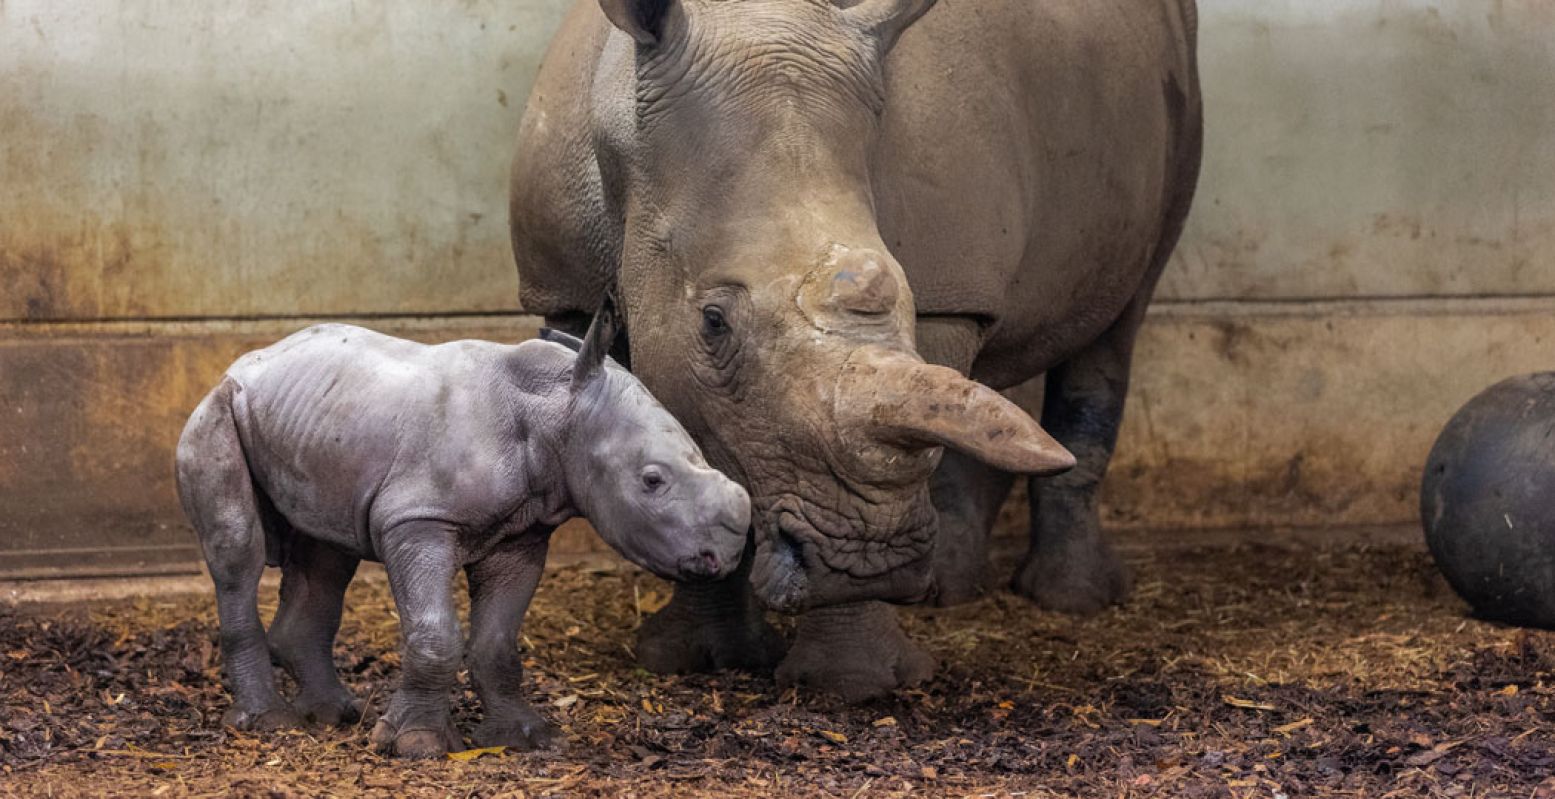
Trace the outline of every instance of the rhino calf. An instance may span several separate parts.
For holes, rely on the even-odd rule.
[[[633,376],[605,357],[615,327],[608,312],[583,341],[553,331],[515,346],[467,340],[432,347],[341,324],[316,325],[239,359],[188,420],[177,449],[177,482],[182,506],[197,532],[216,589],[222,653],[234,702],[223,721],[240,729],[271,729],[311,722],[342,725],[360,719],[362,705],[340,682],[331,657],[347,586],[362,559],[384,563],[403,632],[402,681],[371,734],[375,746],[399,756],[432,757],[463,746],[448,705],[464,649],[451,585],[460,567],[468,574],[472,623],[466,663],[486,717],[472,735],[477,745],[529,748],[550,744],[558,731],[522,698],[518,629],[541,574],[550,531],[581,514],[623,555],[658,575],[681,581],[724,577],[736,567],[745,546],[750,510],[746,491],[707,465],[686,431]],[[283,568],[279,608],[267,634],[259,615],[256,589],[266,564]],[[299,693],[291,705],[277,692],[271,659],[294,675]]]

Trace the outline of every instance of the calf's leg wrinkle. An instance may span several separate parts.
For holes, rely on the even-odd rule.
[[[385,566],[400,619],[403,638],[401,683],[370,735],[372,743],[382,751],[406,758],[433,758],[463,747],[463,740],[450,715],[450,697],[461,664],[462,646],[456,606],[452,597],[452,579],[458,564],[452,532],[433,527],[395,532],[409,545],[395,546],[385,534]]]
[[[796,639],[787,657],[778,668],[776,676],[780,686],[803,686],[831,693],[848,702],[859,702],[887,695],[899,688],[911,686],[929,679],[935,670],[934,659],[910,640],[902,630],[894,608],[881,602],[864,602],[810,610],[800,617]]]

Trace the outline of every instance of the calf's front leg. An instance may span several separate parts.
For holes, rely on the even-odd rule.
[[[506,746],[525,750],[549,747],[561,736],[557,728],[541,716],[522,696],[522,662],[517,645],[520,626],[543,570],[549,535],[528,535],[504,543],[486,557],[466,568],[471,600],[471,636],[468,648],[468,663],[471,678],[482,704],[485,718],[472,735],[477,747]]]
[[[380,549],[399,616],[403,640],[401,683],[371,734],[371,741],[382,751],[406,758],[432,758],[462,748],[462,739],[452,721],[449,701],[461,661],[461,636],[451,583],[460,563],[454,530],[444,525],[425,522],[405,523],[384,533]]]

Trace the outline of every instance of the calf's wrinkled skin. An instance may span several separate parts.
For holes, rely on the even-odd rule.
[[[472,737],[479,746],[540,747],[558,734],[522,697],[518,629],[543,567],[549,534],[573,515],[587,516],[603,538],[628,558],[661,576],[682,581],[725,577],[736,567],[746,543],[750,504],[744,489],[707,465],[692,439],[632,375],[605,357],[612,327],[602,314],[585,343],[556,332],[515,346],[467,340],[432,347],[337,323],[312,327],[240,359],[192,414],[177,448],[177,485],[185,511],[196,530],[216,588],[222,652],[234,701],[224,720],[241,730],[356,722],[362,706],[339,681],[331,656],[345,590],[361,559],[384,563],[403,632],[402,681],[372,733],[375,745],[403,757],[430,757],[464,747],[450,716],[449,695],[464,659],[486,715]],[[255,591],[266,564],[283,568],[279,608],[267,634],[261,623]],[[463,648],[451,583],[461,567],[467,574],[471,600],[470,644]],[[275,689],[272,659],[296,677],[299,694],[290,704]]]
[[[1126,595],[1125,571],[1100,534],[1096,496],[1117,436],[1136,331],[1187,214],[1197,176],[1201,140],[1193,0],[990,0],[935,4],[933,0],[578,0],[548,51],[524,116],[511,178],[511,227],[525,308],[576,330],[608,287],[617,286],[624,305],[631,367],[703,445],[710,460],[752,491],[755,556],[731,584],[687,586],[641,629],[638,652],[649,669],[671,670],[768,665],[780,657],[748,589],[769,608],[806,612],[777,677],[863,699],[927,676],[931,662],[902,635],[889,610],[870,601],[964,600],[983,590],[985,537],[1015,473],[1032,478],[1031,548],[1011,587],[1047,608],[1092,613]],[[995,393],[1044,376],[1045,401],[1019,406]]]

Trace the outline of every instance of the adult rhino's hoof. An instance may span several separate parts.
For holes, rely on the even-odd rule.
[[[463,740],[446,712],[441,719],[407,720],[398,723],[392,717],[392,712],[378,721],[370,735],[370,742],[380,753],[406,759],[426,759],[442,757],[449,752],[463,749]]]
[[[1119,558],[1103,543],[1095,551],[1061,557],[1040,556],[1028,560],[1014,576],[1010,587],[1013,592],[1030,600],[1043,609],[1078,616],[1090,616],[1123,602],[1130,592],[1131,582],[1126,568]]]
[[[255,732],[264,732],[288,729],[295,729],[303,727],[303,719],[293,708],[284,703],[261,709],[246,709],[235,705],[224,713],[222,720],[223,725],[242,731]]]
[[[776,676],[780,687],[799,686],[832,694],[846,702],[855,703],[886,696],[899,689],[915,685],[932,677],[935,667],[934,659],[910,640],[902,630],[893,608],[882,603],[869,602],[810,611],[801,617],[797,637],[787,657],[778,668]]]
[[[531,709],[505,718],[488,718],[478,725],[472,735],[474,745],[481,748],[503,746],[522,751],[552,748],[561,742],[562,734],[560,729]]]
[[[361,720],[365,703],[348,694],[343,696],[312,699],[299,697],[295,703],[297,710],[308,723],[321,726],[346,726],[354,724]]]
[[[668,605],[644,621],[637,634],[636,651],[640,665],[652,672],[662,674],[709,672],[727,669],[769,672],[783,657],[786,646],[782,637],[764,618],[762,611],[747,597],[731,601],[711,594],[708,589],[745,591],[744,585],[730,586],[678,587]]]

